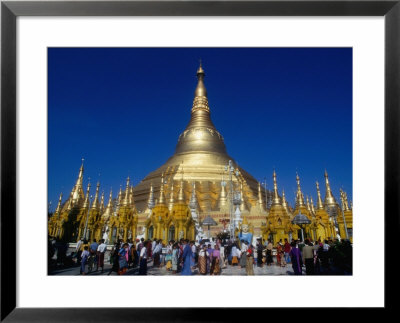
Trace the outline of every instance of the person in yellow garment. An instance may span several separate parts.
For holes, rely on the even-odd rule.
[[[242,257],[246,257],[246,274],[249,275],[254,275],[253,265],[254,261],[254,248],[252,244],[250,244],[245,254],[242,255]]]

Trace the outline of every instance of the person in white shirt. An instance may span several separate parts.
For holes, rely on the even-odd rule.
[[[96,272],[98,269],[98,267],[101,267],[101,272],[105,271],[104,270],[104,259],[107,246],[105,243],[104,239],[100,239],[100,244],[97,249],[97,263]]]
[[[140,252],[140,257],[139,261],[140,261],[139,275],[147,275],[147,252],[148,242],[147,240],[144,244],[144,245]]]
[[[190,242],[192,253],[192,261],[191,266],[193,270],[197,262],[197,249],[194,243],[194,241],[192,241]]]

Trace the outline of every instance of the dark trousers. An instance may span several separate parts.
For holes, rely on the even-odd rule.
[[[312,258],[307,258],[305,259],[306,273],[308,275],[314,275],[314,259]]]
[[[147,275],[147,259],[142,258],[140,261],[139,275]]]

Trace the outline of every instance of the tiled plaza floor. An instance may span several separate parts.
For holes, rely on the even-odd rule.
[[[294,275],[293,270],[291,264],[289,264],[285,267],[280,267],[274,264],[270,266],[265,265],[262,267],[253,266],[255,275]],[[246,271],[245,268],[240,268],[237,266],[232,266],[228,265],[227,267],[222,269],[221,275],[234,276],[234,275],[241,276],[246,275]],[[60,268],[52,271],[51,275],[80,275],[80,267],[76,265],[76,266],[69,268]],[[166,270],[165,266],[158,268],[154,268],[151,261],[148,264],[148,275],[180,275],[180,273],[174,274],[170,271]],[[111,265],[107,263],[102,274],[100,271],[88,273],[88,275],[92,276],[96,275],[108,275],[111,269]],[[134,268],[130,268],[125,275],[138,275],[138,267]],[[199,275],[198,269],[196,267],[193,271],[193,275]],[[111,275],[117,275],[114,271]],[[86,273],[88,270],[86,265],[86,267]]]

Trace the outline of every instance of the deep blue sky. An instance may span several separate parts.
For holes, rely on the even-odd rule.
[[[82,157],[85,158],[85,185],[91,176],[92,192],[99,177],[107,201],[110,187],[116,196],[121,183],[124,187],[128,174],[133,180],[135,185],[151,171],[159,167],[173,154],[178,137],[189,121],[194,90],[197,82],[196,71],[201,57],[206,75],[205,80],[213,123],[224,137],[228,152],[242,167],[260,181],[267,177],[268,187],[272,188],[272,171],[276,169],[280,193],[284,187],[288,201],[293,205],[296,186],[295,175],[298,170],[304,195],[311,195],[316,200],[315,180],[320,181],[323,198],[325,194],[324,170],[327,169],[334,194],[338,200],[340,186],[352,197],[352,49],[312,48],[296,49],[290,48],[133,48],[49,48],[48,53],[48,196],[54,210],[61,190],[66,200],[76,180]]]

